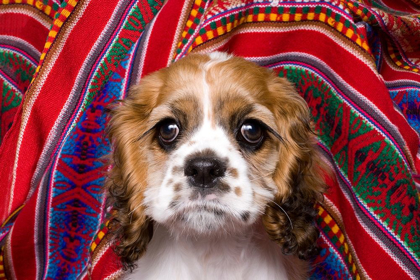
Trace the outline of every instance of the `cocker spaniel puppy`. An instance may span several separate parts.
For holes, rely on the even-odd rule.
[[[317,254],[317,239],[319,234],[314,224],[316,202],[321,199],[325,184],[322,165],[310,124],[310,115],[307,105],[287,80],[276,76],[272,71],[238,57],[216,52],[207,55],[192,54],[142,79],[139,85],[131,90],[128,97],[110,111],[109,135],[113,150],[111,167],[106,186],[109,204],[116,210],[112,229],[117,242],[116,250],[127,270],[127,279],[305,279],[309,270],[308,260]]]

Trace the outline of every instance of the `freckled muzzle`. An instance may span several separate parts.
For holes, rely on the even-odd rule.
[[[184,171],[184,175],[188,177],[188,181],[191,186],[196,188],[203,189],[209,189],[215,187],[221,178],[225,176],[226,170],[226,164],[218,158],[212,157],[196,157],[190,159],[186,161]]]

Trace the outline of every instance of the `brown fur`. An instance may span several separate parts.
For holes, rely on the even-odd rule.
[[[186,135],[198,126],[203,113],[212,116],[214,125],[220,125],[228,131],[235,129],[244,116],[261,120],[281,136],[281,141],[270,133],[260,149],[254,153],[243,152],[243,156],[249,163],[253,174],[264,187],[276,193],[274,201],[268,203],[262,219],[263,223],[270,238],[281,246],[285,254],[295,254],[302,259],[312,258],[317,252],[316,241],[318,237],[318,232],[314,224],[316,202],[320,200],[324,191],[323,165],[316,147],[316,141],[310,125],[310,115],[306,103],[295,91],[292,85],[286,80],[278,77],[271,71],[239,58],[233,58],[215,65],[210,68],[206,76],[207,82],[212,85],[210,94],[214,107],[212,112],[201,112],[196,103],[201,98],[200,78],[196,76],[201,66],[210,59],[205,55],[191,55],[175,63],[169,68],[163,69],[148,76],[141,81],[140,85],[132,89],[127,99],[111,110],[111,120],[109,126],[109,135],[113,148],[112,167],[106,185],[109,203],[116,211],[113,229],[114,235],[119,242],[116,249],[126,268],[132,268],[133,263],[144,253],[153,233],[153,223],[144,213],[143,198],[148,172],[156,172],[167,159],[166,153],[159,148],[155,140],[155,132],[151,129],[162,117],[175,117],[182,120]],[[291,225],[286,215],[277,205],[281,206],[292,220]],[[151,111],[159,105],[165,108],[157,112]],[[270,180],[275,183],[276,190],[266,183]],[[234,188],[237,195],[241,196],[241,188]],[[261,201],[260,197],[254,193],[254,201]],[[154,163],[149,162],[150,155],[153,155]],[[237,142],[231,134],[232,142]],[[187,135],[184,136],[185,141],[189,141]],[[275,163],[275,172],[271,170]]]

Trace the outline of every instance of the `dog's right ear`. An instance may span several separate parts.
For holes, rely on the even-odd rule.
[[[107,205],[112,208],[114,214],[110,226],[111,232],[116,241],[116,252],[120,257],[125,269],[133,269],[135,261],[143,255],[153,234],[153,223],[146,215],[143,203],[146,186],[148,170],[146,154],[151,135],[148,135],[147,121],[151,112],[158,102],[159,92],[163,84],[162,72],[158,71],[142,79],[139,85],[131,89],[127,98],[110,108],[109,112],[110,116],[107,132],[112,149],[109,159],[110,166],[105,185],[105,189],[107,197]]]

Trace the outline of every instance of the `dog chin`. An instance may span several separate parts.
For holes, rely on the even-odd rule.
[[[197,236],[210,236],[214,237],[235,234],[252,224],[255,219],[251,215],[249,212],[239,213],[233,213],[233,211],[227,207],[224,207],[214,202],[195,202],[189,206],[177,211],[165,224],[174,235],[181,235],[185,237],[186,235]]]

